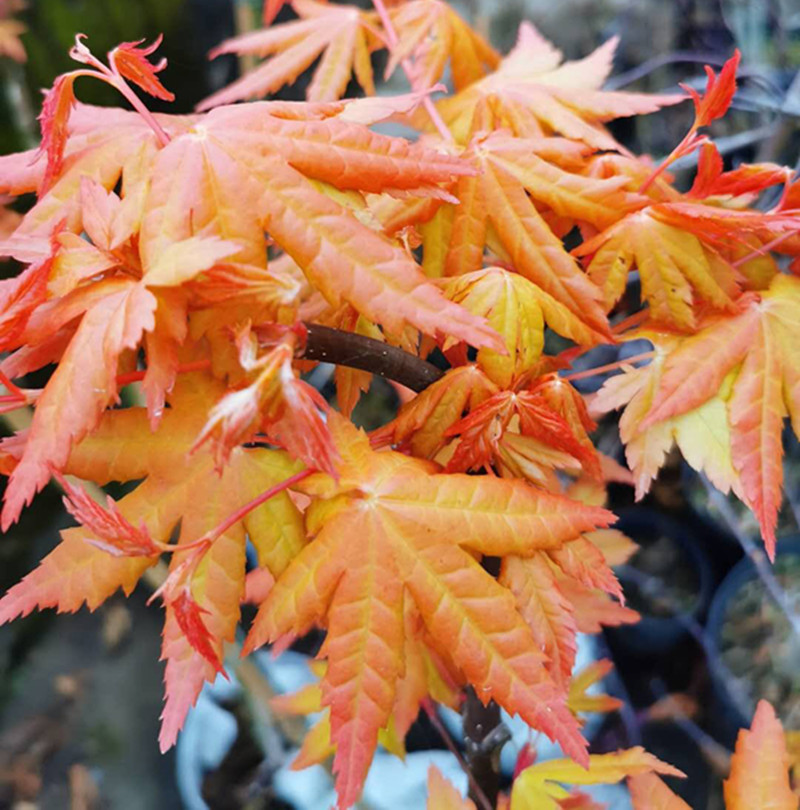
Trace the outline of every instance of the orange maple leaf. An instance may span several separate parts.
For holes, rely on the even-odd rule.
[[[203,110],[245,99],[262,98],[293,82],[322,54],[306,93],[307,100],[314,102],[333,101],[343,96],[352,72],[367,95],[375,93],[370,56],[375,36],[372,29],[377,21],[375,13],[364,12],[355,7],[323,3],[312,0],[292,0],[292,6],[301,19],[225,40],[210,53],[212,58],[224,54],[254,54],[261,57],[270,57],[261,65],[200,103],[198,109]]]
[[[437,108],[457,139],[464,144],[478,130],[508,127],[520,138],[556,134],[580,140],[598,149],[617,150],[618,144],[603,126],[604,122],[620,117],[653,112],[664,106],[679,103],[686,97],[678,94],[656,95],[605,91],[600,89],[611,71],[617,38],[609,40],[584,59],[562,63],[562,53],[544,38],[531,23],[525,21],[520,25],[518,42],[494,73],[466,87],[463,91],[439,102]],[[421,115],[414,119],[421,126],[431,128]]]
[[[371,452],[367,438],[339,417],[330,421],[343,461],[338,484],[322,474],[308,480],[302,489],[317,497],[306,513],[307,528],[314,540],[291,563],[262,606],[245,645],[246,651],[289,634],[302,634],[315,622],[326,621],[328,635],[325,644],[328,666],[323,682],[324,704],[331,707],[332,742],[338,747],[334,764],[340,806],[347,807],[356,800],[375,747],[378,730],[387,724],[403,667],[403,594],[412,597],[433,640],[464,674],[483,700],[493,699],[556,739],[581,761],[586,754],[573,721],[510,594],[485,572],[463,546],[480,553],[529,555],[540,548],[555,548],[583,531],[610,522],[610,513],[537,491],[523,484],[484,477],[439,474],[437,466],[392,452]]]
[[[387,724],[378,731],[378,741],[387,750],[402,758],[405,754],[405,737],[419,713],[421,706],[430,704],[431,700],[457,710],[461,701],[461,694],[444,661],[431,650],[421,618],[412,601],[406,600],[403,605],[404,617],[404,670],[397,683],[394,704]],[[291,767],[296,770],[319,764],[335,754],[336,747],[331,740],[330,706],[323,706],[323,690],[318,682],[306,686],[296,693],[279,696],[271,701],[271,706],[278,712],[308,716],[322,712],[322,717],[309,731]],[[326,661],[320,660],[312,664],[312,671],[322,678],[327,670]],[[319,655],[325,656],[324,645]]]
[[[159,292],[208,268],[237,250],[235,245],[216,239],[194,238],[172,245],[147,278],[135,279],[141,273],[137,258],[107,252],[71,234],[61,235],[55,260],[47,263],[51,284],[64,294],[40,301],[14,339],[27,366],[11,372],[15,356],[6,361],[8,373],[23,373],[58,359],[59,364],[39,396],[22,458],[10,478],[4,498],[2,525],[6,527],[16,520],[21,509],[49,479],[51,468],[62,469],[73,443],[93,429],[106,407],[118,401],[117,375],[120,358],[127,351],[136,350],[148,332],[172,335],[182,321],[156,319],[156,311],[163,306],[169,307],[170,298]],[[152,374],[165,372],[162,384],[169,388],[174,380],[175,367],[165,370],[153,352],[149,358],[152,372],[145,376],[150,392],[151,414],[163,405],[165,390],[155,385]],[[47,353],[31,358],[31,350],[48,346],[57,338],[60,352],[55,359]],[[185,329],[186,312],[169,312],[182,317]]]
[[[745,195],[754,195],[769,187],[789,182],[794,175],[789,168],[772,163],[742,164],[729,171],[723,171],[724,166],[722,158],[714,142],[707,142],[701,146],[698,159],[698,169],[691,190],[687,193],[687,197],[704,198],[711,196],[726,196],[739,197]]]
[[[434,458],[449,440],[446,432],[461,419],[465,411],[471,411],[488,397],[496,392],[497,388],[476,365],[468,364],[450,369],[439,379],[403,406],[394,420],[370,434],[374,446],[393,444],[420,458]]]
[[[461,335],[476,345],[497,345],[497,336],[476,319],[446,300],[423,276],[409,254],[363,224],[311,181],[323,181],[343,190],[356,189],[373,192],[421,190],[423,194],[457,175],[474,171],[459,160],[424,147],[373,133],[364,127],[335,117],[341,107],[313,106],[273,102],[218,109],[199,117],[158,117],[172,140],[159,150],[153,132],[134,114],[112,112],[105,127],[105,112],[78,106],[69,121],[73,131],[65,171],[28,215],[16,233],[20,236],[49,234],[57,212],[76,233],[81,228],[79,186],[84,173],[110,187],[122,176],[123,188],[136,195],[142,213],[139,247],[145,275],[174,242],[213,234],[241,245],[235,261],[263,266],[266,260],[264,230],[298,263],[310,281],[334,305],[345,299],[369,319],[396,333],[408,322],[428,333]],[[0,159],[0,189],[18,193],[34,190],[40,174],[33,170],[20,179],[13,170],[4,182],[4,166],[16,166],[20,156]]]
[[[794,356],[800,333],[800,280],[779,274],[764,293],[742,296],[739,314],[714,318],[695,335],[685,338],[677,349],[666,357],[658,386],[653,395],[649,409],[640,424],[642,430],[690,412],[706,403],[719,392],[728,375],[732,373],[732,386],[727,403],[732,463],[740,479],[743,498],[753,510],[760,524],[769,557],[774,557],[777,516],[782,497],[782,435],[784,416],[790,414],[796,434],[800,434],[800,378]]]
[[[292,365],[298,334],[292,330],[286,330],[280,341],[263,356],[258,357],[257,339],[248,324],[237,335],[240,362],[244,370],[256,377],[248,386],[227,392],[210,412],[208,420],[197,440],[196,448],[212,438],[219,469],[224,466],[233,448],[253,438],[256,432],[264,432],[312,469],[320,469],[336,475],[335,463],[338,457],[323,418],[328,411],[328,405],[315,389],[296,377]]]
[[[634,810],[691,810],[690,806],[674,793],[670,789],[657,775],[652,773],[635,775],[628,780],[629,789]]]
[[[477,364],[494,383],[502,388],[513,388],[537,369],[543,351],[545,323],[561,335],[575,339],[579,343],[594,342],[596,336],[573,313],[543,292],[541,288],[523,276],[498,267],[490,267],[454,277],[443,286],[448,298],[477,316],[484,317],[505,342],[506,353],[502,354],[488,347],[479,349],[476,359]],[[458,342],[450,338],[442,346],[446,353]]]
[[[112,555],[98,546],[108,544],[108,533],[91,518],[83,526],[63,531],[61,543],[34,570],[0,599],[0,623],[48,606],[71,613],[85,604],[93,610],[121,587],[129,594],[146,569],[155,564],[179,521],[181,528],[171,566],[173,573],[193,552],[179,550],[205,536],[244,505],[298,471],[298,465],[278,450],[236,447],[221,475],[217,473],[212,452],[189,453],[222,386],[204,374],[187,374],[176,387],[159,428],[152,433],[146,408],[131,408],[106,412],[91,435],[74,447],[64,467],[65,472],[100,483],[146,479],[116,504],[120,518],[132,526],[143,525],[159,547],[149,556]],[[277,577],[304,544],[303,520],[286,492],[276,495],[232,525],[210,545],[186,587],[167,600],[162,656],[166,661],[166,698],[160,742],[164,751],[174,743],[187,711],[194,703],[205,680],[214,680],[225,644],[233,639],[245,586],[245,544],[248,537],[258,552],[259,563]]]
[[[460,205],[443,205],[422,229],[426,271],[431,275],[459,276],[481,270],[486,245],[536,286],[540,305],[549,323],[562,334],[584,344],[603,340],[609,333],[601,301],[601,292],[587,277],[530,198],[540,200],[557,211],[569,210],[580,216],[617,218],[600,200],[609,196],[613,200],[620,184],[617,180],[597,181],[570,174],[550,165],[546,172],[531,171],[539,159],[528,151],[542,142],[526,142],[527,148],[520,153],[506,147],[513,140],[491,136],[487,139],[477,139],[464,154],[480,169],[480,175],[461,177],[454,189]],[[553,146],[545,141],[545,149]]]
[[[707,81],[705,91],[702,96],[690,86],[684,84],[680,86],[691,96],[695,109],[695,122],[692,129],[707,126],[715,120],[725,115],[729,108],[736,90],[736,72],[738,68],[741,56],[740,52],[736,49],[732,58],[726,61],[718,76],[710,66],[705,66]]]
[[[168,548],[152,539],[144,522],[137,528],[130,523],[120,511],[113,499],[108,495],[106,507],[93,500],[83,488],[72,483],[58,472],[54,476],[65,493],[63,501],[66,509],[92,536],[86,541],[115,556],[146,557],[157,555]]]
[[[705,237],[701,228],[684,228],[671,224],[663,216],[667,206],[653,206],[628,215],[595,237],[586,241],[573,251],[574,255],[585,257],[588,275],[603,291],[606,309],[611,309],[623,295],[630,270],[634,267],[639,271],[643,299],[649,304],[650,317],[657,322],[690,330],[695,325],[694,298],[695,294],[719,309],[734,310],[734,302],[740,291],[740,276],[731,264]],[[713,218],[714,210],[710,208],[708,216]]]
[[[146,47],[141,47],[144,39],[133,42],[123,42],[109,53],[109,60],[123,77],[133,82],[150,95],[162,100],[173,101],[176,97],[163,86],[156,74],[164,70],[167,65],[167,59],[163,58],[154,66],[147,58],[157,50],[161,43],[163,38],[160,34],[151,45]]]
[[[459,91],[483,77],[497,67],[501,58],[488,42],[463,21],[448,3],[437,0],[411,0],[390,11],[390,20],[398,32],[398,41],[391,49],[385,73],[387,79],[404,59],[410,58],[413,70],[412,83],[417,90],[433,87],[442,77],[449,62],[454,88]]]
[[[498,464],[503,472],[511,471],[518,477],[527,478],[540,484],[544,483],[541,472],[537,472],[537,465],[580,470],[599,481],[602,477],[599,458],[588,435],[596,427],[589,417],[580,395],[565,381],[554,375],[538,379],[524,389],[502,391],[489,397],[459,422],[448,429],[446,435],[461,435],[460,441],[448,463],[448,469],[465,471],[471,469],[490,468],[493,463]]]
[[[648,491],[673,445],[677,445],[688,464],[696,470],[704,473],[718,490],[724,493],[731,491],[741,494],[741,485],[731,457],[731,439],[727,407],[730,391],[730,381],[726,380],[715,394],[701,405],[689,411],[644,427],[643,421],[654,403],[668,357],[682,346],[682,337],[677,334],[644,329],[628,334],[631,340],[642,338],[649,340],[655,347],[654,358],[642,367],[622,366],[622,373],[607,380],[591,402],[592,414],[597,415],[625,406],[619,421],[620,438],[625,446],[627,462],[633,474],[636,498],[641,499]]]

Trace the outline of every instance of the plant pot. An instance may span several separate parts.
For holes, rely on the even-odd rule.
[[[749,725],[759,698],[770,700],[787,730],[800,730],[800,636],[794,631],[784,613],[769,595],[752,561],[746,557],[731,571],[717,591],[711,605],[706,630],[706,646],[714,696],[718,709],[714,714],[718,725],[717,733],[728,742],[732,742],[739,728]],[[780,584],[786,589],[789,602],[800,619],[800,536],[780,540],[773,571]]]
[[[687,502],[700,519],[716,527],[720,538],[727,538],[738,553],[739,546],[736,534],[754,538],[760,537],[761,530],[753,511],[731,492],[725,495],[715,490],[712,496],[695,470],[684,462],[681,469],[682,486]],[[784,536],[796,530],[798,524],[791,503],[800,501],[800,443],[791,428],[787,426],[782,433],[784,478],[783,486],[785,495],[784,501],[778,515],[777,536]]]
[[[653,510],[640,507],[622,511],[616,526],[642,547],[627,564],[616,570],[629,605],[643,615],[639,623],[606,629],[606,634],[613,647],[635,657],[660,655],[670,651],[691,632],[695,631],[709,604],[714,584],[712,567],[702,547],[702,540],[688,525]]]

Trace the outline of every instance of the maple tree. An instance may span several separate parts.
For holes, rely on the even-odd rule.
[[[284,2],[266,0],[263,29],[221,44],[214,53],[255,53],[265,61],[187,115],[152,114],[138,92],[171,101],[154,44],[121,43],[102,62],[78,35],[71,54],[80,67],[58,78],[43,99],[40,149],[0,158],[0,195],[37,195],[25,215],[4,214],[0,252],[23,266],[0,284],[1,409],[32,409],[31,426],[1,442],[2,471],[8,478],[0,521],[5,531],[52,478],[64,489],[66,507],[77,523],[37,568],[0,598],[0,623],[42,608],[93,610],[120,587],[127,593],[165,555],[170,571],[154,595],[165,605],[166,694],[160,747],[171,747],[203,684],[219,675],[245,599],[259,604],[243,650],[286,645],[315,627],[325,630],[317,685],[278,702],[284,711],[325,713],[300,752],[299,766],[332,757],[340,808],[356,803],[378,743],[398,753],[416,715],[435,701],[458,707],[467,688],[484,705],[492,701],[558,742],[570,759],[522,764],[509,797],[511,809],[591,806],[563,787],[627,778],[641,807],[678,807],[656,775],[677,772],[640,749],[588,756],[579,714],[617,705],[584,693],[604,667],[575,675],[576,634],[636,621],[612,570],[635,550],[604,506],[608,481],[631,481],[641,498],[674,445],[721,490],[735,492],[757,516],[771,557],[782,494],[782,433],[786,416],[800,437],[800,261],[800,203],[791,170],[769,163],[726,168],[706,129],[732,103],[738,52],[717,75],[709,68],[705,93],[655,95],[605,91],[616,41],[571,62],[525,22],[516,47],[503,58],[442,0],[411,0],[366,10],[313,0],[291,0],[297,21],[271,24]],[[686,136],[659,165],[620,146],[605,124],[618,117],[648,114],[691,98],[696,116]],[[750,796],[774,787],[749,780],[765,760],[781,762],[776,719],[761,705],[728,781],[729,808],[765,806]],[[397,416],[369,435],[355,426],[351,413],[377,373],[405,386]],[[653,351],[597,369],[569,371],[593,346],[645,339]],[[619,424],[630,472],[595,449],[595,417],[622,408]],[[133,109],[94,108],[78,102],[75,83],[88,77],[112,85]],[[397,97],[376,97],[371,54],[388,50],[387,75],[403,69],[411,92]],[[300,377],[320,360],[335,363],[336,406]],[[272,94],[313,66],[306,102],[240,101]],[[430,808],[474,807],[432,770]],[[697,151],[699,168],[688,192],[675,186],[668,167]],[[132,481],[128,495],[101,504],[84,486]],[[376,133],[371,124],[397,119],[421,132],[417,141]],[[620,319],[617,307],[636,272],[644,306]],[[572,381],[618,369],[591,398],[579,394]],[[557,354],[545,353],[547,329],[575,345]],[[770,211],[758,207],[761,191],[782,184],[784,191]],[[342,101],[353,75],[367,98]],[[27,387],[29,374],[51,366],[42,388]],[[246,573],[246,543],[255,548],[258,568]],[[776,769],[774,788],[792,806]]]

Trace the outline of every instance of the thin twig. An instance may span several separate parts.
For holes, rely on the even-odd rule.
[[[198,545],[204,539],[212,543],[248,514],[266,501],[306,479],[318,471],[308,468],[282,481],[266,490],[228,516],[224,521],[198,541],[195,541],[192,545]],[[188,546],[177,546],[174,551],[184,551]]]
[[[649,315],[649,308],[644,308],[618,322],[611,327],[611,331],[616,335],[617,335],[627,330],[638,326],[646,320]]]
[[[612,362],[601,366],[563,375],[561,379],[572,382],[583,379],[602,374],[622,368],[625,366],[652,359],[655,355],[655,351],[651,351],[646,352]]]

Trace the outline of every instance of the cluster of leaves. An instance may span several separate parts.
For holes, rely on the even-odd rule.
[[[636,620],[611,569],[634,549],[603,507],[606,481],[632,479],[643,496],[674,442],[722,491],[732,490],[756,511],[770,555],[781,494],[781,434],[786,414],[800,432],[800,376],[792,359],[800,334],[798,263],[775,258],[800,254],[800,219],[790,171],[769,163],[727,170],[704,128],[726,112],[733,95],[738,54],[693,97],[695,121],[675,151],[658,166],[619,145],[604,124],[614,118],[649,113],[687,98],[603,91],[616,47],[612,40],[581,61],[569,62],[527,22],[513,51],[503,58],[441,0],[412,0],[369,11],[308,0],[292,0],[299,19],[223,43],[217,52],[256,53],[265,61],[189,115],[153,115],[133,89],[169,101],[152,46],[123,42],[102,63],[78,37],[71,54],[81,67],[58,78],[43,100],[40,150],[0,158],[0,194],[36,194],[36,202],[0,246],[25,269],[0,285],[1,408],[35,408],[29,428],[2,442],[0,461],[8,480],[1,519],[5,530],[54,476],[77,523],[32,573],[0,599],[0,623],[41,608],[94,609],[120,587],[127,593],[163,555],[171,555],[169,574],[157,592],[165,607],[166,698],[160,745],[171,747],[203,684],[220,673],[245,597],[259,603],[244,652],[268,643],[283,647],[315,626],[326,631],[320,686],[297,705],[328,710],[301,759],[310,763],[332,752],[340,807],[356,802],[379,739],[396,749],[429,696],[456,706],[466,684],[557,741],[574,762],[527,768],[511,796],[512,807],[579,806],[557,783],[671,770],[639,750],[590,759],[577,715],[595,704],[572,700],[576,634]],[[337,410],[298,376],[307,369],[308,323],[333,327],[345,339],[403,349],[413,365],[438,349],[450,364],[443,377],[406,402],[392,421],[368,437],[348,417],[372,378],[363,363],[336,368]],[[588,405],[561,370],[594,345],[644,338],[654,345],[646,367],[625,366]],[[353,73],[367,95],[374,93],[371,52],[389,49],[388,74],[401,65],[412,85],[408,95],[340,101]],[[591,439],[594,415],[624,406],[620,426],[631,474],[598,452]],[[76,101],[74,82],[89,76],[116,87],[135,111],[90,107]],[[318,60],[305,102],[234,102],[275,92]],[[140,482],[118,502],[97,503],[75,480]],[[671,185],[669,164],[699,149],[698,177],[686,194]],[[645,308],[615,325],[609,319],[636,271]],[[393,118],[418,127],[417,142],[375,133],[369,125]],[[544,354],[546,328],[576,345],[556,357]],[[770,212],[754,207],[762,191],[783,184],[784,192]],[[26,374],[53,365],[43,388],[22,388]],[[436,103],[431,97],[449,73],[454,92]],[[257,553],[258,567],[246,575],[246,543]],[[496,576],[481,564],[485,557],[500,559]],[[269,1],[267,20],[284,4]]]

